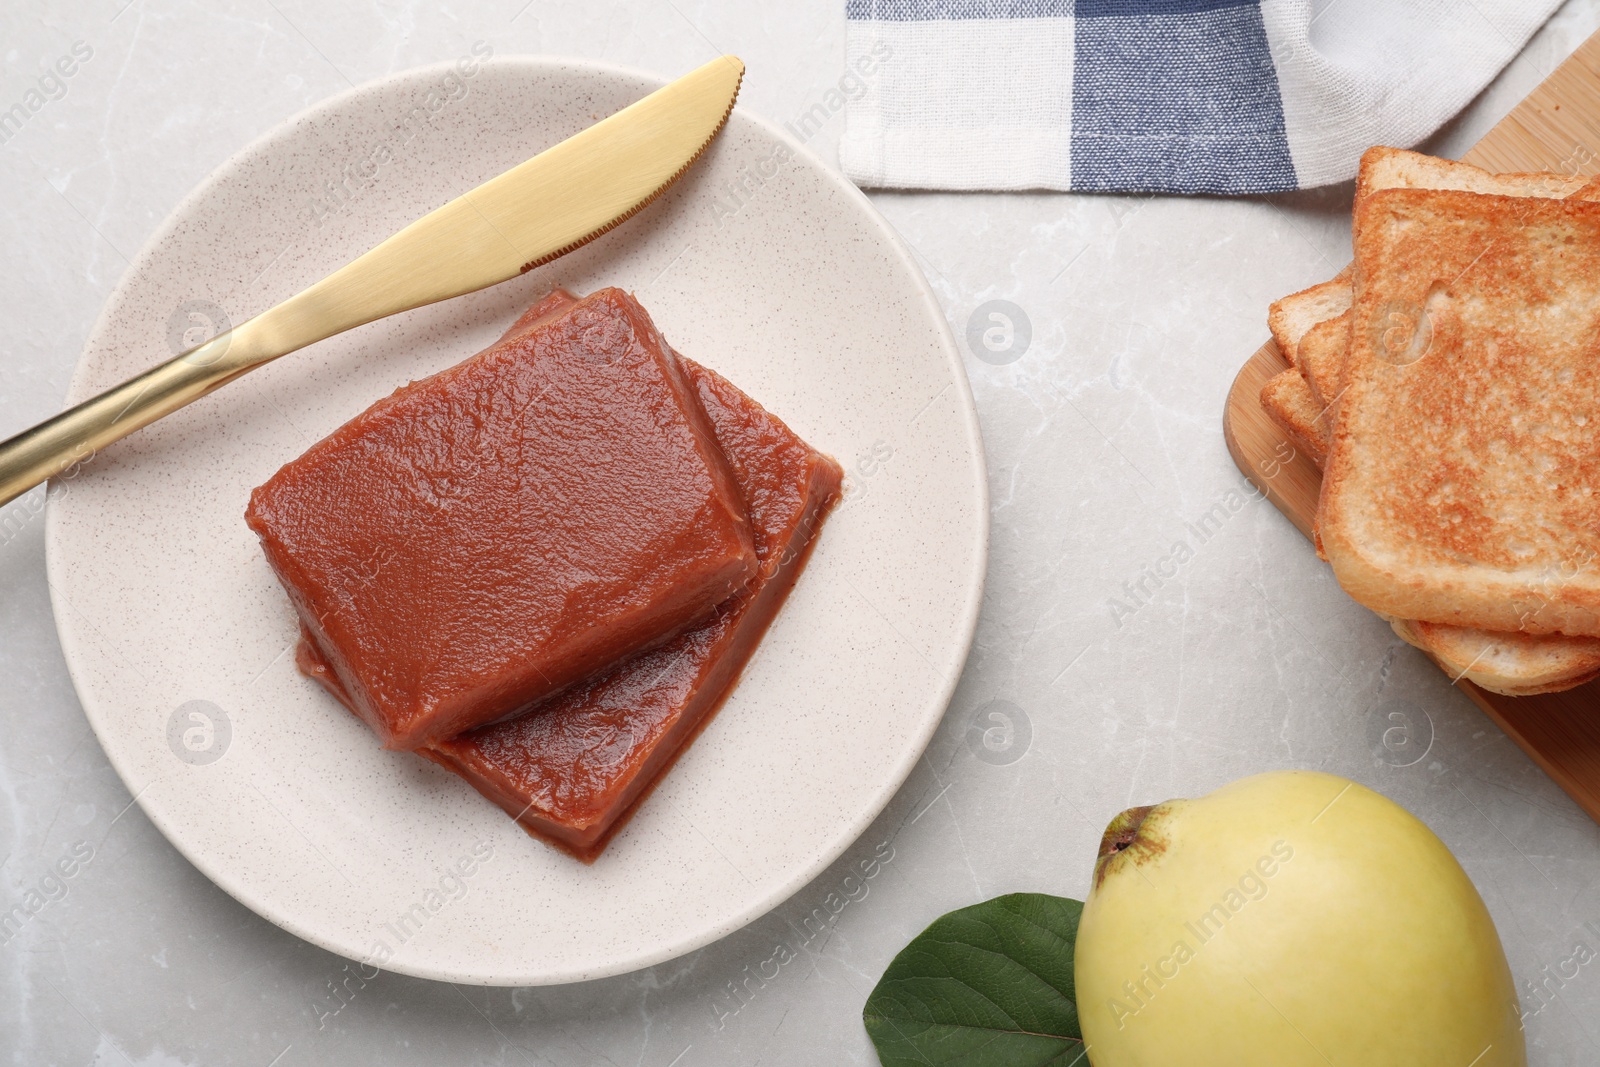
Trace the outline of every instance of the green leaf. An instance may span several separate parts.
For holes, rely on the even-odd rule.
[[[1082,904],[1077,900],[1025,893],[1003,896],[950,913],[936,920],[895,957],[866,1002],[862,1019],[885,1067],[1088,1067],[1073,992],[1073,950]]]

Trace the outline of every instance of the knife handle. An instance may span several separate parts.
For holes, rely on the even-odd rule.
[[[263,363],[294,349],[271,351],[266,339],[275,331],[266,328],[269,312],[116,386],[0,443],[0,505],[4,505],[42,482],[93,456],[101,449],[201,397]]]
[[[396,270],[388,241],[336,272],[259,315],[220,335],[0,443],[0,506],[139,429],[204,396],[261,365],[362,324],[454,294],[441,293],[422,299],[387,276]]]
[[[480,211],[451,211],[447,204],[313,285],[245,323],[0,443],[0,507],[118,440],[227,384],[255,367],[365,323],[481,288],[501,279],[477,276],[461,283],[462,265],[489,261],[485,251],[507,243]],[[450,251],[418,259],[418,238],[449,244]]]

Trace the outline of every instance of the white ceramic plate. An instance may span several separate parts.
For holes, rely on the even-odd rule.
[[[579,981],[651,965],[704,945],[760,916],[809,882],[863,832],[907,776],[941,718],[971,641],[984,576],[987,512],[980,437],[958,350],[916,266],[864,196],[772,126],[738,110],[704,160],[671,192],[627,225],[563,260],[483,293],[375,323],[264,368],[110,449],[56,488],[48,520],[49,573],[59,634],[87,716],[123,780],[155,825],[206,875],[258,914],[331,951],[415,976],[494,985]],[[489,343],[528,303],[558,283],[580,292],[611,284],[633,290],[675,348],[723,373],[848,468],[852,493],[828,523],[812,561],[731,699],[597,863],[588,868],[532,839],[455,776],[408,753],[389,752],[293,667],[296,621],[242,516],[250,489],[397,385],[457,362]],[[235,155],[185,200],[131,266],[97,323],[71,384],[78,401],[201,339],[207,319],[245,320],[335,269],[415,218],[659,86],[659,79],[596,64],[498,57],[480,66],[422,68],[348,92],[306,112]]]

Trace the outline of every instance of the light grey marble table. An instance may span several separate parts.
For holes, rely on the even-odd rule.
[[[1222,399],[1241,361],[1262,342],[1268,301],[1327,276],[1348,258],[1348,186],[1292,196],[1227,201],[1050,195],[874,195],[876,203],[915,251],[959,336],[980,303],[1008,299],[1028,315],[1033,338],[1010,363],[967,359],[988,450],[994,524],[987,593],[975,646],[943,727],[900,796],[840,863],[771,914],[711,947],[648,971],[575,986],[514,990],[455,987],[393,975],[352,982],[346,963],[262,921],[199,875],[142,816],[89,731],[67,676],[48,605],[38,500],[28,497],[0,513],[0,911],[24,896],[60,858],[89,841],[94,856],[0,952],[0,1046],[15,1064],[485,1063],[675,1067],[876,1063],[858,1018],[865,996],[893,953],[940,912],[1013,890],[1083,896],[1101,827],[1121,807],[1207,791],[1243,774],[1279,767],[1324,768],[1368,783],[1416,811],[1456,852],[1489,903],[1520,983],[1534,1064],[1600,1063],[1600,966],[1575,963],[1575,946],[1600,949],[1600,829],[1429,664],[1341,591],[1298,533],[1266,503],[1249,499],[1203,540],[1188,524],[1246,487],[1221,442]],[[298,110],[351,85],[491,43],[496,53],[570,54],[672,73],[729,50],[750,64],[741,106],[782,123],[812,109],[844,73],[842,4],[661,0],[310,3],[305,0],[103,0],[73,5],[11,0],[0,9],[1,109],[78,42],[93,55],[0,151],[0,436],[56,411],[83,340],[108,292],[161,218],[229,153]],[[1465,150],[1600,23],[1600,0],[1572,0],[1483,95],[1429,147],[1445,155]],[[1193,557],[1137,604],[1123,591],[1187,540]],[[999,710],[1015,724],[1010,748],[997,753],[977,740]],[[837,114],[808,143],[831,159],[843,120]],[[867,882],[843,882],[847,868],[874,854],[886,858]],[[1410,730],[1383,743],[1395,713]]]

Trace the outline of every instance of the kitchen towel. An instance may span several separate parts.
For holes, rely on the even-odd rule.
[[[1089,0],[846,0],[848,69],[839,84],[847,98],[841,160],[845,173],[862,186],[962,190],[1036,189],[1241,194],[1308,188],[1352,178],[1362,151],[1373,144],[1412,147],[1467,104],[1518,51],[1561,0]]]

